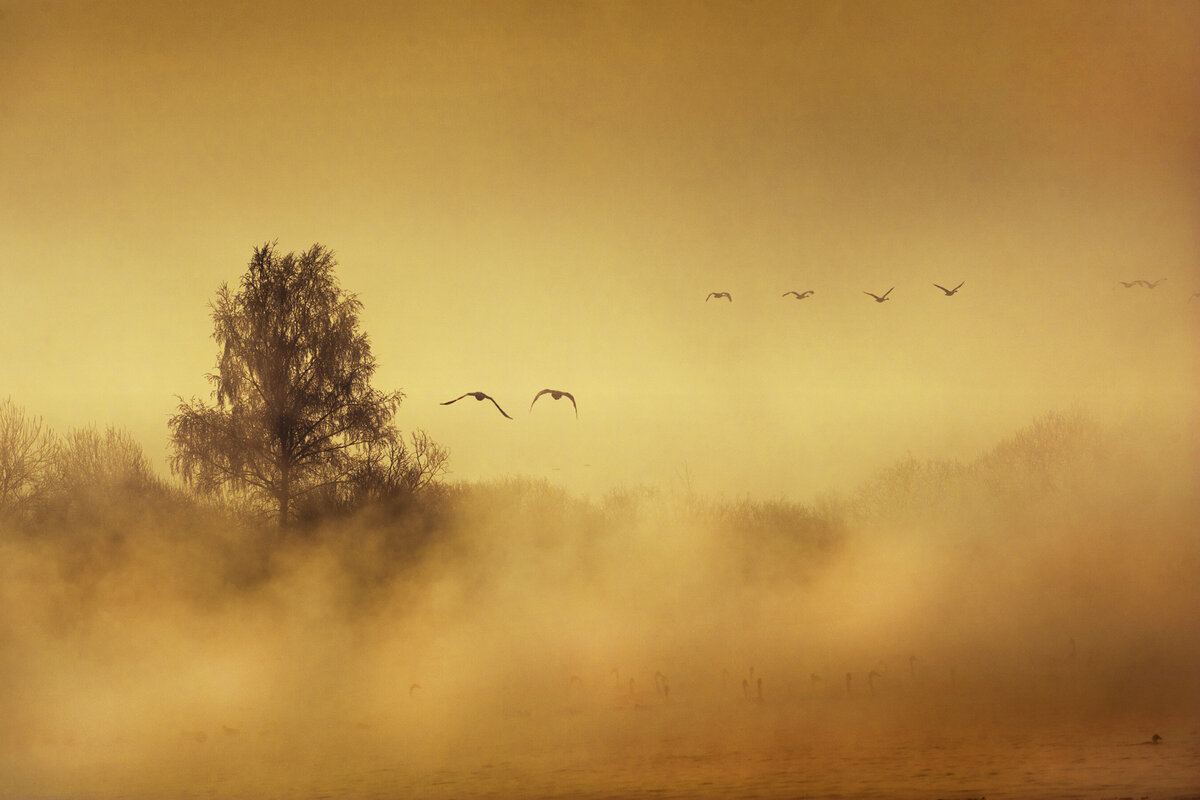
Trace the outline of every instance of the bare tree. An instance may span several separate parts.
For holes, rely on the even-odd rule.
[[[70,430],[57,445],[49,468],[47,505],[51,513],[61,518],[81,519],[101,517],[157,490],[160,486],[140,445],[126,430],[110,426],[102,432],[94,426]]]
[[[28,514],[44,496],[47,489],[50,470],[56,447],[55,437],[49,429],[44,427],[41,418],[26,416],[24,410],[16,406],[9,397],[0,402],[0,514],[18,516]]]
[[[304,253],[280,255],[272,242],[256,248],[237,292],[222,284],[211,306],[215,340],[221,349],[215,372],[207,376],[213,387],[214,406],[195,399],[181,404],[170,421],[173,449],[171,469],[203,494],[231,492],[274,511],[281,526],[287,526],[298,501],[348,490],[379,453],[405,455],[392,420],[404,393],[377,391],[370,384],[376,365],[367,335],[359,329],[360,300],[341,289],[333,272],[336,265],[332,252],[317,243]]]

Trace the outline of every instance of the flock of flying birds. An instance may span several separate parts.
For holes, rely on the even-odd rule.
[[[575,398],[570,392],[549,388],[538,391],[530,405],[530,413],[538,399],[547,393],[555,400],[566,398],[570,401],[578,419],[578,408]],[[480,391],[466,393],[454,399],[441,403],[441,405],[450,405],[467,397],[472,397],[478,401],[489,400],[506,419],[512,419],[492,396]],[[1132,281],[1117,281],[1118,284],[1127,289],[1138,287],[1154,289],[1166,279],[1159,279],[1152,282],[1142,279],[1136,279]],[[815,295],[814,289],[801,292],[791,290],[782,294],[781,297],[793,296],[797,300],[803,300]],[[878,303],[886,302],[895,287],[891,287],[881,295],[866,291],[862,292]],[[962,281],[951,289],[936,283],[931,284],[943,292],[946,297],[954,296],[966,282]],[[706,304],[711,299],[724,299],[732,303],[733,299],[730,292],[722,291],[720,292],[710,292],[705,299]],[[1196,292],[1188,300],[1200,297],[1200,292]]]
[[[793,296],[796,300],[804,300],[816,293],[812,289],[799,292],[791,290],[782,294],[781,297]],[[936,283],[932,284],[947,296],[952,296],[958,292],[965,282],[961,282],[951,289]],[[879,304],[889,299],[888,295],[896,288],[892,287],[881,295],[877,295],[871,292],[864,291],[863,293],[871,297]],[[710,292],[706,298],[705,302],[715,298],[733,301],[732,295],[728,292]]]
[[[1125,289],[1129,289],[1135,287],[1139,287],[1149,289],[1154,289],[1166,280],[1165,277],[1152,282],[1142,279],[1136,279],[1132,281],[1128,281],[1118,280],[1117,283]],[[1188,299],[1189,301],[1200,298],[1200,290],[1190,295]]]

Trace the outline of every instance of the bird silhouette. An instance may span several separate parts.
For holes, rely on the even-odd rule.
[[[876,295],[870,292],[863,291],[864,293],[872,297],[877,303],[881,303],[887,300],[890,293],[894,288],[893,286],[886,292],[881,296]]]
[[[492,397],[483,392],[468,392],[455,399],[440,403],[443,405],[449,405],[469,396],[474,397],[477,401],[490,400],[503,416],[511,420],[512,419],[499,405]]]
[[[796,299],[800,300],[805,299],[814,294],[814,290],[807,290],[802,293],[797,292],[793,290],[784,293],[781,297],[785,297],[789,295],[794,295]]]
[[[1124,281],[1118,280],[1117,283],[1128,289],[1142,284],[1142,280]]]
[[[732,298],[729,292],[710,292],[706,298],[706,302],[713,298],[723,298],[728,300],[732,303]]]
[[[945,293],[946,296],[952,296],[957,293],[957,292],[966,281],[960,282],[957,286],[952,289],[948,289],[938,284],[934,283],[933,285],[938,288]]]
[[[565,397],[569,399],[575,411],[575,414],[578,419],[578,408],[574,396],[570,393],[562,390],[544,389],[536,394],[530,406],[530,411],[532,411],[533,406],[542,395],[550,394],[553,400],[557,400]]]
[[[1161,283],[1166,279],[1159,279],[1151,282],[1144,280],[1139,280],[1135,282],[1146,288],[1150,289],[1154,289]]]

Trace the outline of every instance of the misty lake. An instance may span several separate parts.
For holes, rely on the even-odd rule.
[[[802,703],[783,708],[749,702],[696,707],[677,701],[647,706],[507,714],[448,734],[435,734],[431,708],[369,723],[333,722],[318,730],[223,730],[181,733],[146,750],[147,742],[41,742],[22,762],[5,765],[10,781],[0,794],[6,797],[142,798],[177,797],[401,798],[406,797],[586,798],[653,797],[964,798],[1200,798],[1200,727],[1194,715],[1159,720],[1164,737],[1160,745],[1141,744],[1136,720],[1060,723],[1038,718],[1027,728],[1015,717],[980,706],[886,719],[872,697],[856,701]]]

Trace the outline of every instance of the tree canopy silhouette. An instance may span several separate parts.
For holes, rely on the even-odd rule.
[[[279,255],[273,242],[256,248],[237,292],[222,284],[211,306],[215,340],[221,349],[215,372],[207,376],[213,387],[214,406],[197,399],[181,403],[170,421],[173,450],[170,468],[203,493],[232,492],[276,513],[280,525],[285,527],[305,500],[365,493],[356,484],[365,479],[376,484],[381,471],[418,486],[445,465],[444,451],[413,465],[391,420],[404,397],[401,391],[384,393],[370,386],[376,365],[367,335],[359,329],[360,300],[339,288],[333,253],[318,243],[303,253]],[[380,458],[388,458],[391,468],[381,470]]]
[[[39,417],[26,417],[24,410],[14,404],[10,398],[0,401],[0,517],[28,515],[43,499],[56,452],[55,435],[46,428]]]

